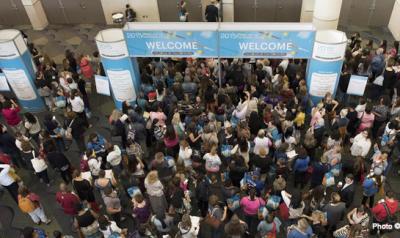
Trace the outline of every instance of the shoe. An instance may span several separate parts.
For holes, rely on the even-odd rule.
[[[48,225],[53,221],[50,219],[49,218],[45,224]]]

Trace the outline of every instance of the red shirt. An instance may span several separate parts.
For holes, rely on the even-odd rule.
[[[379,222],[385,221],[387,217],[387,213],[382,203],[378,203],[371,210],[373,214]],[[385,202],[389,210],[392,215],[397,211],[398,205],[398,200],[390,201],[386,199]]]
[[[71,193],[59,192],[57,192],[56,195],[56,199],[63,209],[65,214],[72,215],[76,215],[77,213],[76,209],[75,208],[75,204],[79,203],[79,198],[75,195]]]
[[[9,126],[14,126],[18,125],[21,121],[21,119],[18,113],[20,110],[20,108],[18,107],[14,108],[6,108],[2,109],[2,113],[6,121]]]

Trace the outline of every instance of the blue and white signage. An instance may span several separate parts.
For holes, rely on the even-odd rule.
[[[345,93],[352,95],[363,96],[365,91],[366,86],[368,81],[368,77],[364,76],[355,75],[351,75],[351,76],[347,90],[347,92]]]
[[[243,31],[222,31],[219,33],[220,47],[220,57],[249,58],[265,58],[263,57],[272,58],[311,58],[315,35],[315,31],[258,31],[253,32]]]
[[[218,40],[216,31],[125,31],[124,33],[127,44],[129,55],[133,57],[198,57],[196,58],[214,57],[218,57]]]

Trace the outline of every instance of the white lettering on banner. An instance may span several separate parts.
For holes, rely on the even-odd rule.
[[[156,50],[197,50],[199,49],[198,44],[197,42],[164,42],[159,41],[155,42],[146,42],[146,47],[152,50],[158,49]]]
[[[107,75],[109,79],[112,89],[114,97],[119,101],[132,101],[136,99],[136,94],[135,92],[131,74],[130,71],[126,70],[117,71],[113,70],[107,70]]]
[[[29,80],[24,70],[5,70],[3,71],[6,77],[8,82],[19,100],[35,100],[37,97],[32,85]]]
[[[338,61],[343,59],[346,47],[346,42],[339,44],[327,44],[316,42],[315,41],[312,57],[317,60],[330,62],[331,61]]]
[[[239,42],[239,47],[241,51],[245,50],[260,51],[271,51],[278,50],[285,51],[289,51],[293,50],[293,43],[289,42],[263,42],[259,43],[255,42]]]
[[[323,97],[325,96],[327,92],[329,92],[333,94],[335,87],[338,74],[336,73],[326,74],[316,73],[312,73],[311,78],[310,93],[312,96]]]

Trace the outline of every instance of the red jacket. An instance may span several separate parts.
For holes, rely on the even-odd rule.
[[[9,126],[14,126],[18,125],[21,121],[21,119],[18,113],[19,113],[20,109],[21,108],[18,107],[14,108],[6,108],[2,109],[2,113],[6,121]]]
[[[89,61],[85,58],[83,58],[80,63],[81,72],[85,78],[89,79],[92,78],[92,77],[94,73]]]
[[[60,205],[63,209],[65,214],[72,215],[76,215],[77,213],[75,206],[78,202],[79,204],[79,198],[75,195],[71,193],[56,192],[56,200]]]
[[[382,203],[378,203],[371,210],[374,216],[377,220],[378,222],[382,222],[386,220],[388,214],[387,213]],[[398,206],[398,204],[399,202],[396,200],[392,201],[388,201],[386,198],[385,202],[392,216],[397,210]]]

